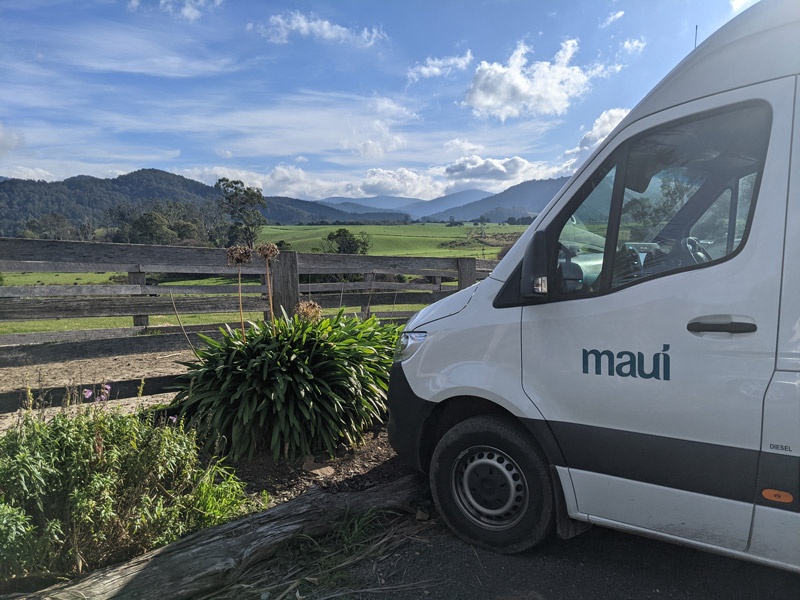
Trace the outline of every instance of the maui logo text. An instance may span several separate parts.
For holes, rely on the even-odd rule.
[[[582,349],[583,373],[588,374],[602,375],[604,373],[610,376],[629,377],[670,381],[670,358],[667,353],[670,348],[669,344],[664,344],[661,352],[655,353],[649,361],[642,352],[621,351],[615,354],[612,350]]]

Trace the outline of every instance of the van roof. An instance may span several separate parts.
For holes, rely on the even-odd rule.
[[[800,0],[762,0],[720,28],[686,57],[658,84],[654,87],[620,124],[623,127],[636,120],[664,109],[695,99],[757,83],[800,73]]]

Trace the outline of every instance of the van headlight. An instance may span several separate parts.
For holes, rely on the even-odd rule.
[[[394,356],[394,362],[400,362],[406,360],[412,356],[426,340],[427,336],[427,332],[403,332],[398,341]]]

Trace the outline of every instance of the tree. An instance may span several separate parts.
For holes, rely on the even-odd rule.
[[[25,226],[23,237],[52,240],[69,240],[74,239],[74,230],[73,226],[70,222],[63,214],[57,213],[48,213],[38,218],[29,219]]]
[[[178,239],[178,235],[169,227],[169,223],[167,219],[162,213],[155,211],[148,211],[131,224],[130,238],[133,243],[160,245],[170,245],[175,243]]]
[[[323,242],[323,250],[328,253],[349,254],[359,254],[366,255],[372,244],[368,234],[365,232],[360,232],[357,236],[351,233],[348,229],[341,228],[336,231],[329,233]]]
[[[237,241],[249,248],[253,249],[260,227],[266,224],[266,220],[259,208],[266,208],[266,201],[260,189],[245,186],[241,181],[224,178],[219,178],[214,187],[222,193],[220,204],[223,210],[229,217],[232,223],[230,235],[236,239],[228,241]]]

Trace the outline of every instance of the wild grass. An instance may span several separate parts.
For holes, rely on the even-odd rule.
[[[230,600],[314,598],[318,600],[354,597],[373,593],[381,598],[392,592],[421,590],[435,582],[422,581],[391,587],[370,585],[354,573],[360,565],[391,555],[409,540],[416,537],[430,527],[428,523],[415,521],[407,515],[383,511],[370,511],[362,514],[346,516],[333,524],[328,533],[317,536],[302,535],[283,544],[276,556],[267,563],[256,565],[229,586],[204,599]]]
[[[64,410],[47,419],[43,411],[29,410],[16,426],[0,435],[0,583],[27,577],[70,577],[125,560],[172,541],[188,533],[227,521],[243,514],[252,506],[244,491],[244,483],[216,459],[202,463],[193,431],[184,429],[179,421],[161,423],[133,414],[124,414],[103,402],[73,411]]]
[[[31,321],[0,321],[0,334],[28,333],[49,332],[132,327],[132,317],[87,317],[66,319]],[[180,319],[184,326],[224,323],[235,323],[239,321],[239,312],[225,313],[181,314]],[[179,326],[177,319],[174,315],[150,315],[149,320],[149,327],[153,328],[173,326]],[[264,312],[244,312],[245,321],[255,321],[263,318]]]

